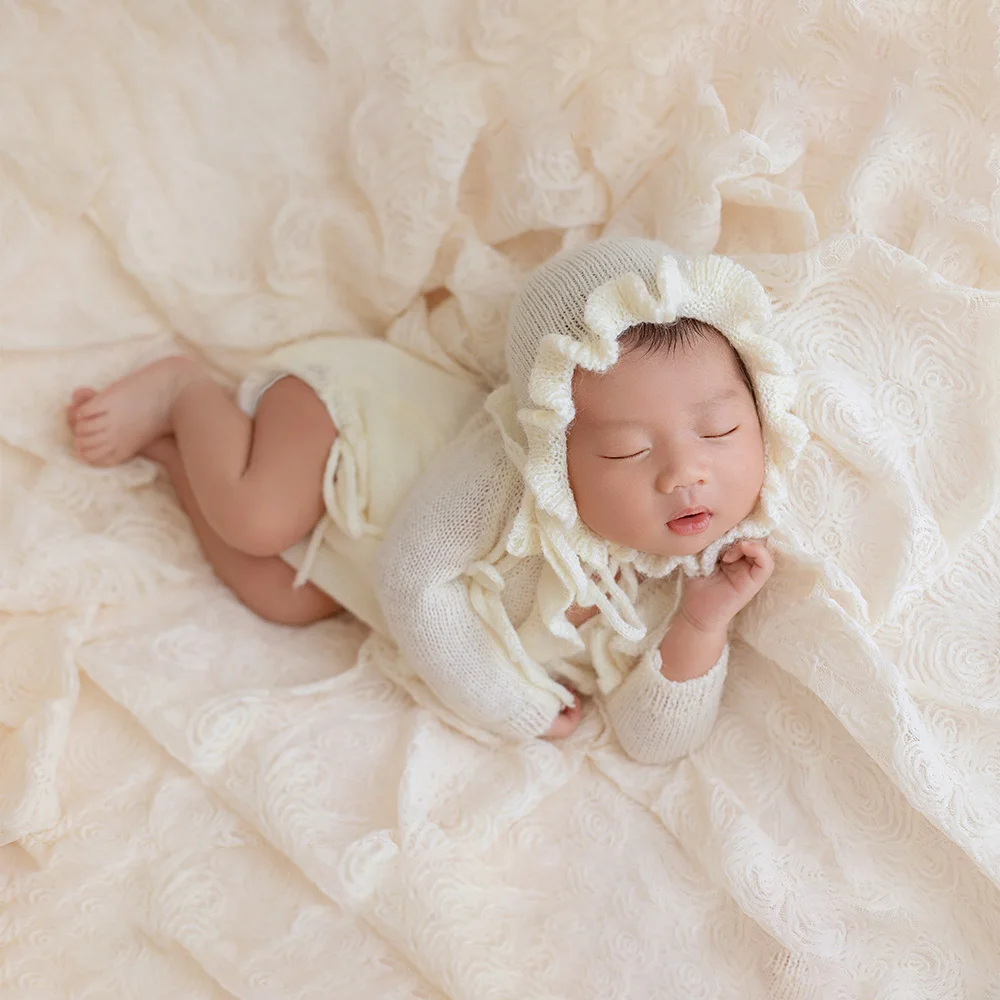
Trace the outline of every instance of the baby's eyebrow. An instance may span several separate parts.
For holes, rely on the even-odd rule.
[[[697,403],[691,407],[692,410],[701,412],[729,400],[742,398],[742,392],[740,388],[732,387]]]
[[[597,419],[590,418],[589,421],[593,427],[602,429],[606,428],[627,427],[632,427],[643,428],[646,426],[642,421],[634,419],[616,419],[612,418],[606,419],[597,418]]]
[[[578,411],[578,416],[586,416],[589,424],[596,429],[631,427],[643,429],[648,425],[642,420],[634,418],[595,418],[582,411]],[[732,399],[742,399],[742,391],[737,386],[721,391],[713,396],[691,405],[690,411],[700,413]]]

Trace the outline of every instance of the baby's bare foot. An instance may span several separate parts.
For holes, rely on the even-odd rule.
[[[110,466],[122,463],[138,454],[155,439],[169,433],[171,429],[171,409],[180,392],[195,379],[209,376],[196,363],[185,357],[177,356],[162,359],[131,374],[96,393],[90,389],[77,389],[67,413],[67,419],[74,433],[76,454],[84,461],[94,466]]]
[[[75,430],[76,417],[80,406],[94,397],[98,392],[91,388],[79,388],[73,392],[71,403],[67,405],[64,412],[66,421],[68,426],[71,431]]]

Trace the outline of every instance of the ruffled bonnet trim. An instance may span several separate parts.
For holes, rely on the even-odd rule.
[[[560,580],[562,593],[545,601],[545,623],[551,634],[578,646],[574,628],[564,618],[570,604],[597,605],[612,628],[629,642],[643,639],[647,629],[634,608],[639,577],[665,577],[679,567],[687,577],[711,574],[723,549],[738,539],[766,537],[776,527],[787,505],[787,476],[809,439],[806,425],[790,411],[797,391],[791,363],[783,347],[765,334],[772,314],[767,294],[755,276],[732,260],[716,255],[692,259],[664,254],[657,263],[654,292],[637,273],[626,273],[599,286],[587,296],[581,337],[549,332],[541,338],[529,379],[527,405],[521,405],[510,382],[494,391],[485,404],[502,435],[507,455],[524,477],[525,493],[505,535],[505,550],[514,557],[543,556]],[[571,383],[577,366],[600,374],[618,362],[620,334],[640,322],[671,323],[681,316],[710,323],[728,338],[746,365],[756,391],[765,453],[765,473],[759,501],[750,515],[700,553],[689,556],[659,556],[620,546],[595,534],[580,519],[569,482],[566,457],[567,431],[575,415]]]

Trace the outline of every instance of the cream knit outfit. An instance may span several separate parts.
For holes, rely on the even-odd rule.
[[[384,340],[323,336],[280,348],[242,382],[237,399],[244,411],[253,415],[262,394],[281,377],[292,374],[310,385],[327,406],[338,432],[326,465],[322,487],[327,512],[308,542],[296,544],[281,555],[298,571],[297,584],[310,580],[377,632],[387,632],[377,593],[378,555],[387,527],[399,505],[432,460],[458,437],[470,417],[481,410],[485,394],[476,386],[412,356]]]
[[[788,412],[796,390],[784,351],[764,334],[771,313],[766,293],[752,274],[723,256],[687,259],[653,240],[602,240],[550,260],[532,275],[514,302],[508,323],[509,382],[491,393],[448,447],[442,446],[386,523],[378,543],[377,597],[385,627],[402,652],[398,679],[413,691],[415,683],[462,727],[517,741],[543,735],[573,696],[562,682],[599,699],[624,751],[641,762],[664,762],[686,754],[705,739],[715,721],[726,675],[728,646],[706,675],[679,683],[662,677],[659,646],[679,599],[683,576],[711,574],[722,549],[738,538],[767,536],[780,515],[785,495],[785,474],[808,439],[804,425]],[[571,381],[576,366],[602,372],[618,361],[618,335],[639,321],[670,323],[679,316],[699,318],[721,330],[741,354],[757,390],[765,448],[765,478],[760,500],[750,517],[695,557],[652,556],[611,543],[595,535],[579,520],[566,469],[566,431],[574,416]],[[344,604],[348,586],[320,582],[315,572],[330,548],[326,543],[295,563]],[[573,604],[598,607],[600,614],[577,629],[568,622],[565,611]],[[349,531],[343,497],[318,535]],[[465,397],[448,410],[452,429],[474,402]],[[330,458],[328,507],[340,473]],[[321,380],[330,406],[332,373]],[[344,403],[330,407],[339,428]],[[370,565],[354,572],[373,579]]]

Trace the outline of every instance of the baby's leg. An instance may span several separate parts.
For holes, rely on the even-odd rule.
[[[170,477],[181,506],[189,516],[207,558],[216,574],[248,608],[269,621],[290,625],[304,625],[336,614],[342,610],[338,604],[312,583],[293,590],[295,571],[278,556],[253,556],[229,546],[210,526],[199,508],[187,476],[176,441],[172,436],[158,438],[143,450],[144,455],[161,464]]]
[[[195,504],[207,523],[226,545],[253,556],[275,556],[305,536],[323,514],[322,478],[336,431],[325,405],[307,385],[293,376],[279,380],[264,394],[254,420],[243,414],[227,391],[211,379],[205,370],[187,358],[175,357],[153,363],[89,397],[89,390],[77,390],[71,416],[79,456],[94,465],[113,465],[131,458],[161,436],[173,434]]]

